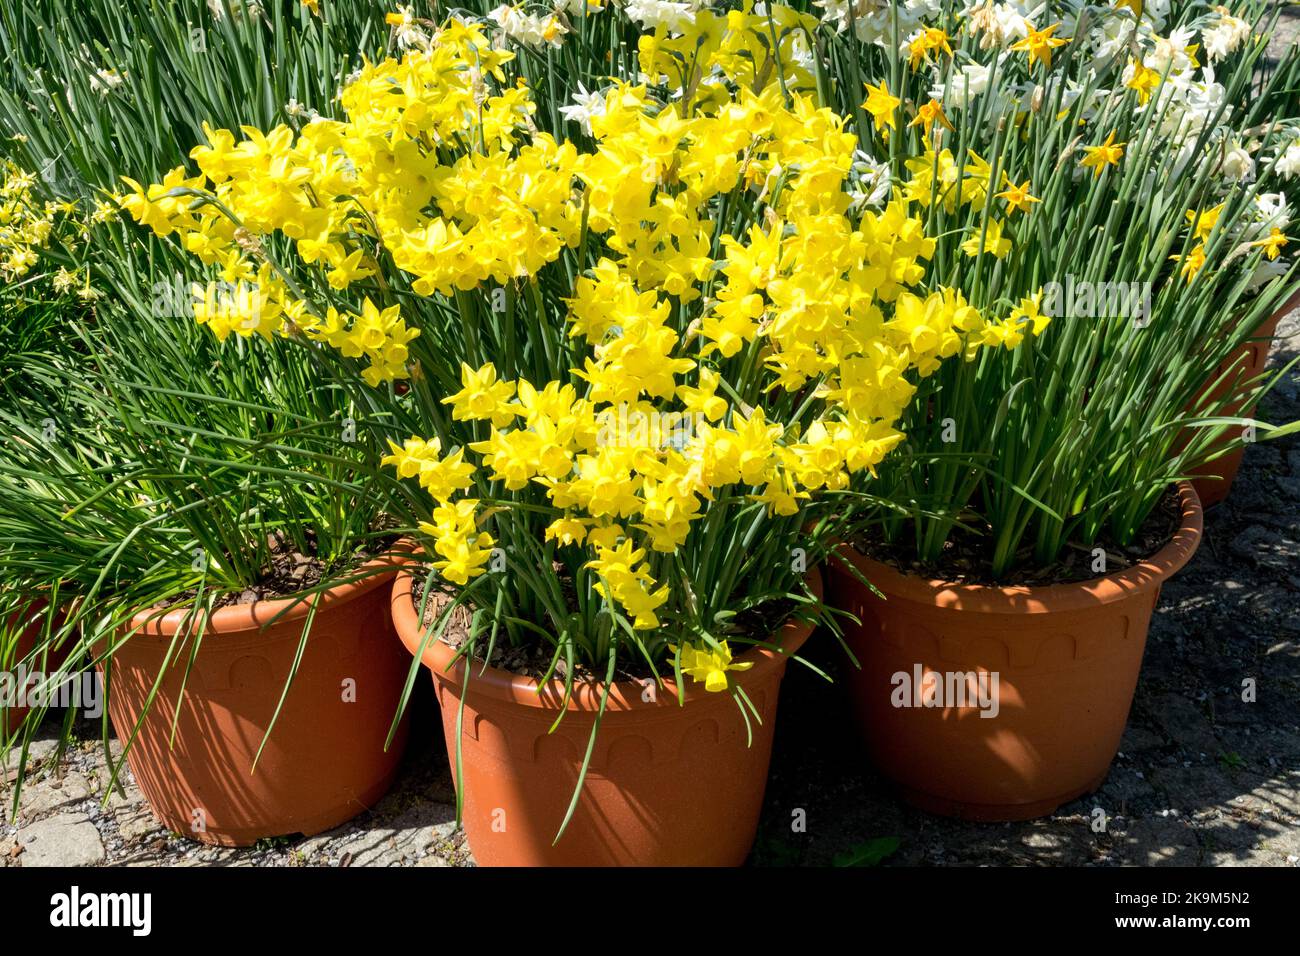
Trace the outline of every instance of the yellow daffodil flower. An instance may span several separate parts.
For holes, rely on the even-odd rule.
[[[941,103],[932,97],[924,104],[917,108],[917,115],[908,123],[908,127],[920,126],[928,133],[935,122],[947,129],[952,130],[953,126],[945,114]]]
[[[1281,249],[1288,243],[1288,239],[1278,228],[1272,228],[1269,236],[1251,243],[1252,247],[1258,247],[1263,249],[1266,257],[1270,260],[1275,260],[1279,256]]]
[[[745,671],[753,667],[753,662],[733,662],[732,653],[726,640],[719,642],[718,647],[685,645],[681,649],[681,671],[690,676],[694,681],[704,683],[707,692],[721,692],[727,690],[730,685],[728,671]],[[678,648],[674,645],[670,645],[670,652],[677,654]]]
[[[882,130],[886,127],[895,128],[895,110],[901,105],[901,100],[889,93],[886,83],[883,79],[877,87],[865,83],[868,94],[866,101],[861,106],[871,115],[877,131]]]
[[[996,194],[996,197],[1006,200],[1008,211],[1028,212],[1033,204],[1042,201],[1030,194],[1030,183],[1029,179],[1017,186],[1004,172],[1004,183],[1007,188]]]
[[[1114,143],[1115,132],[1111,131],[1105,141],[1100,145],[1084,147],[1085,157],[1079,162],[1083,167],[1092,169],[1095,176],[1099,177],[1108,165],[1118,165],[1123,155],[1123,149],[1126,143]]]
[[[1057,23],[1040,30],[1036,29],[1026,21],[1028,33],[1025,37],[1011,45],[1010,50],[1028,53],[1030,67],[1036,62],[1042,62],[1045,68],[1051,70],[1052,49],[1068,44],[1070,38],[1059,38],[1052,35],[1061,24]]]

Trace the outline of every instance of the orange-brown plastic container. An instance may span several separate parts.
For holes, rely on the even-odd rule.
[[[1148,627],[1163,582],[1189,560],[1201,539],[1201,509],[1193,487],[1180,483],[1182,522],[1172,541],[1153,557],[1123,571],[1086,582],[1038,587],[1002,587],[950,584],[905,574],[845,547],[842,552],[880,593],[876,595],[842,568],[830,575],[831,602],[861,619],[861,626],[846,622],[846,637],[862,669],[849,671],[854,712],[873,761],[911,803],[931,812],[977,820],[1015,820],[1041,816],[1101,785],[1119,746],[1138,678]],[[960,686],[954,675],[971,674],[964,707],[958,694],[933,694],[931,707],[913,693],[918,669],[928,687],[941,677],[946,688]],[[977,699],[980,679],[991,691],[996,673],[996,708]]]
[[[112,657],[108,710],[118,738],[129,739],[156,679],[163,673],[160,689],[128,754],[128,763],[155,816],[168,829],[207,843],[239,846],[272,836],[320,833],[372,807],[390,787],[406,742],[406,722],[387,751],[385,743],[410,663],[393,638],[388,609],[393,570],[322,592],[297,674],[254,773],[253,764],[293,666],[310,603],[287,598],[222,608],[212,613],[183,689],[173,746],[168,743],[192,643],[182,645],[178,659],[163,667],[172,637],[184,626],[185,610],[139,613],[131,624],[141,630],[117,648]]]
[[[673,684],[658,688],[629,681],[613,684],[577,808],[564,834],[554,841],[572,797],[601,696],[594,682],[576,687],[561,723],[552,731],[563,697],[563,682],[551,681],[538,689],[538,681],[473,663],[461,717],[463,660],[452,667],[453,649],[430,639],[421,658],[431,671],[441,709],[448,754],[455,774],[458,719],[462,721],[463,823],[476,862],[490,866],[738,866],[746,860],[755,838],[769,765],[780,683],[788,660],[809,636],[811,625],[790,622],[771,639],[782,651],[753,647],[739,658],[755,666],[731,674],[761,715],[761,724],[750,717],[753,740],[748,741],[745,720],[733,696],[690,686],[680,707]],[[392,589],[392,616],[399,635],[411,654],[419,654],[424,637],[411,596],[412,577],[402,571]],[[820,596],[820,575],[813,574],[811,584]]]

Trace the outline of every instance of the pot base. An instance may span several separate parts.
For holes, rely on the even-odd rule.
[[[957,801],[897,783],[893,784],[893,788],[900,798],[915,808],[927,813],[975,822],[1017,822],[1048,816],[1067,803],[1094,792],[1100,788],[1109,774],[1109,768],[1084,786],[1053,797],[1025,803],[1009,804],[982,804]]]
[[[389,790],[398,773],[395,765],[390,773],[355,796],[324,809],[309,817],[294,820],[291,831],[270,833],[273,825],[248,828],[233,827],[203,832],[191,832],[192,821],[188,818],[175,817],[146,801],[152,816],[168,831],[181,834],[206,845],[226,847],[249,847],[262,840],[286,837],[311,837],[335,828],[376,806]],[[406,733],[405,728],[395,743],[394,751],[400,753],[405,743]]]

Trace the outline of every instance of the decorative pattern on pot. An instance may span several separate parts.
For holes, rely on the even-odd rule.
[[[473,663],[464,708],[461,752],[464,796],[463,822],[472,852],[480,865],[507,866],[570,865],[741,865],[747,858],[756,833],[770,758],[780,684],[788,660],[808,638],[812,626],[788,621],[771,640],[782,652],[754,647],[739,658],[755,665],[732,676],[761,714],[761,724],[750,715],[752,742],[748,739],[744,717],[732,695],[689,688],[680,707],[672,681],[657,689],[652,682],[620,681],[613,685],[575,813],[560,839],[555,839],[573,794],[599,704],[600,691],[594,682],[576,687],[562,720],[552,731],[563,697],[563,683],[552,680],[539,691],[537,681]],[[462,691],[463,661],[452,668],[453,648],[431,640],[421,658],[431,671],[441,709],[449,759],[456,774],[456,729]],[[411,594],[412,578],[402,571],[393,586],[392,615],[399,636],[412,654],[419,653],[423,638]],[[814,593],[821,596],[820,575],[809,576]]]
[[[377,573],[322,593],[297,674],[254,772],[253,766],[295,660],[310,603],[286,598],[218,609],[210,618],[184,688],[174,745],[168,744],[191,645],[187,641],[164,673],[160,689],[127,756],[129,765],[155,816],[169,829],[210,844],[247,845],[269,836],[322,833],[373,806],[390,787],[407,739],[406,720],[386,753],[384,747],[410,662],[392,640],[387,598],[394,572]],[[131,625],[142,628],[112,655],[108,710],[119,739],[128,740],[163,665],[170,642],[184,623],[185,611],[179,608],[159,617],[148,611],[137,614]]]
[[[874,763],[913,804],[931,812],[980,820],[1015,820],[1043,815],[1100,786],[1118,749],[1137,682],[1149,624],[1161,583],[1189,560],[1201,537],[1201,509],[1192,486],[1180,484],[1181,526],[1159,553],[1125,570],[1089,581],[1040,587],[1001,587],[947,584],[906,574],[845,547],[842,552],[884,597],[874,594],[842,569],[831,576],[831,600],[863,621],[860,627],[846,621],[846,638],[862,667],[848,670],[854,713]]]

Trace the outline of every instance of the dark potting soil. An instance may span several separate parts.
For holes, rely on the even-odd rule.
[[[261,601],[289,597],[316,587],[330,576],[339,576],[355,570],[389,549],[398,539],[398,535],[387,535],[365,543],[344,559],[328,562],[316,554],[317,542],[315,532],[307,531],[305,535],[306,552],[300,551],[288,536],[278,532],[271,536],[268,565],[263,569],[254,583],[242,591],[223,594],[212,603],[212,609],[251,604]],[[174,597],[159,607],[172,607],[192,601],[198,593],[191,590]]]
[[[551,673],[553,648],[532,642],[521,646],[510,645],[503,632],[499,631],[489,659],[485,659],[490,641],[485,634],[476,641],[473,654],[475,662],[520,676],[541,681],[549,672],[554,679],[565,680],[568,672],[567,662],[563,659],[557,660]],[[412,601],[417,614],[424,605],[423,624],[426,628],[436,624],[456,598],[455,589],[436,582],[428,600],[424,602],[425,580],[416,572],[412,584]],[[438,639],[453,649],[460,649],[469,638],[473,607],[464,602],[453,609]],[[584,664],[578,663],[575,679],[583,681],[598,681],[603,677]],[[641,679],[653,676],[641,660],[643,674],[619,670],[618,680]]]
[[[549,673],[553,679],[564,681],[568,673],[568,662],[561,657],[551,670],[554,647],[532,642],[524,646],[510,646],[502,631],[493,647],[488,666],[540,681]],[[784,599],[779,601],[770,601],[737,614],[729,637],[767,641],[790,616],[796,606],[793,600]],[[473,609],[464,603],[453,609],[439,640],[458,650],[469,637]],[[632,649],[624,649],[615,670],[615,681],[644,681],[656,675],[645,659]],[[455,598],[455,590],[445,585],[436,585],[424,608],[423,623],[427,628],[435,623]],[[577,681],[602,682],[605,675],[582,662],[577,662],[574,675]],[[425,581],[418,573],[413,576],[412,599],[417,615],[423,600]],[[476,641],[473,658],[482,665],[489,643],[485,635]],[[659,663],[659,676],[672,677],[671,662]],[[731,647],[736,656],[749,648],[749,643],[738,642]],[[561,585],[567,596],[572,596],[572,580],[568,579]]]
[[[991,586],[1045,586],[1083,582],[1121,571],[1153,556],[1172,540],[1181,523],[1182,511],[1178,490],[1172,486],[1158,501],[1130,546],[1121,546],[1104,535],[1091,547],[1070,543],[1059,560],[1045,567],[1033,567],[1031,551],[1020,555],[1019,567],[997,579],[991,572],[991,547],[987,538],[958,531],[946,542],[938,562],[925,562],[918,560],[910,541],[886,542],[869,534],[861,534],[850,542],[863,555],[904,572],[949,583]],[[1106,573],[1099,576],[1092,568],[1094,562],[1093,547],[1103,547],[1106,557]]]

